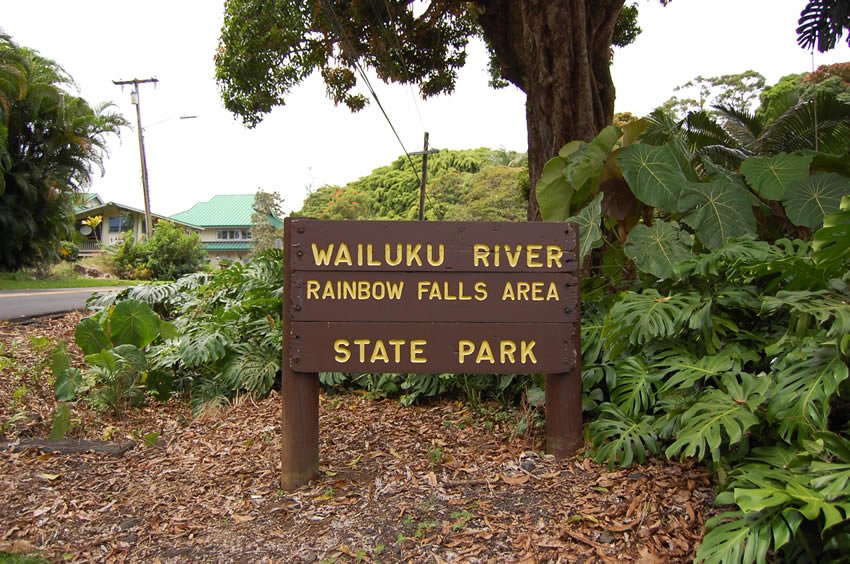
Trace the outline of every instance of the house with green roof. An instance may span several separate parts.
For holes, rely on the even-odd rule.
[[[103,245],[112,245],[121,243],[126,233],[130,233],[137,239],[141,238],[145,232],[145,215],[143,210],[115,202],[105,202],[97,193],[80,193],[77,197],[74,210],[75,214],[75,229],[80,232],[82,239],[79,246],[81,256],[89,256],[101,253]],[[200,233],[204,228],[189,223],[176,220],[152,212],[151,216],[154,224],[162,219],[172,221],[189,231]],[[100,217],[100,223],[91,223],[90,218]]]
[[[171,216],[172,221],[190,224],[201,228],[199,235],[210,259],[214,261],[227,260],[244,262],[249,256],[253,246],[252,231],[252,222],[254,194],[236,194],[234,195],[218,195],[206,202],[198,203],[188,210]],[[268,220],[274,227],[282,227],[283,223],[279,218],[269,215]]]

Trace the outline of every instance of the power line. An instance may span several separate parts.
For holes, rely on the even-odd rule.
[[[328,13],[328,19],[343,44],[352,54],[351,63],[355,68],[378,106],[400,145],[409,163],[422,192],[434,210],[435,206],[429,195],[424,191],[423,180],[427,172],[421,178],[416,169],[416,166],[412,159],[411,154],[406,148],[395,127],[384,108],[368,77],[358,62],[359,53],[348,40],[344,32],[340,21],[330,0],[321,0],[321,3]],[[432,154],[440,151],[434,150],[429,151],[426,140],[424,155],[421,151],[413,154],[423,154],[423,167],[427,165],[427,154]],[[420,208],[420,215],[423,210]],[[427,131],[425,135],[427,140]]]

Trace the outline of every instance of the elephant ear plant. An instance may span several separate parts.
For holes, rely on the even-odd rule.
[[[82,351],[89,367],[83,371],[70,366],[66,348],[57,350],[54,356],[55,391],[57,400],[61,402],[71,401],[82,395],[96,408],[111,410],[120,417],[127,408],[143,404],[147,392],[161,399],[170,395],[170,378],[164,377],[158,372],[150,370],[146,352],[150,346],[159,340],[166,340],[176,336],[176,330],[173,325],[163,320],[144,302],[130,298],[81,321],[76,328],[75,341]],[[63,408],[61,404],[57,412],[62,414]]]

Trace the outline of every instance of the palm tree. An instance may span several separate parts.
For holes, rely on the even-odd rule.
[[[91,107],[86,101],[67,92],[73,81],[58,64],[14,43],[9,37],[0,35],[0,178],[0,233],[0,270],[12,270],[48,262],[56,258],[59,240],[70,238],[73,225],[73,195],[89,183],[96,167],[102,170],[107,135],[118,132],[127,122],[119,115],[112,112],[109,105]]]
[[[815,98],[797,101],[775,120],[767,121],[762,115],[740,110],[727,105],[714,105],[714,113],[703,111],[689,113],[684,120],[677,122],[668,114],[657,109],[649,118],[649,125],[641,140],[652,144],[661,144],[674,139],[684,144],[692,155],[707,158],[735,171],[745,159],[751,156],[767,156],[803,150],[811,150],[836,155],[845,154],[850,146],[850,104],[841,100],[832,92],[818,92]]]

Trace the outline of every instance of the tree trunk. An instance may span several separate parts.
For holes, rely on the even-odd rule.
[[[540,220],[535,188],[545,163],[557,153],[561,146],[574,139],[588,141],[612,121],[614,105],[614,88],[610,73],[611,43],[616,22],[624,0],[480,0],[476,3],[482,11],[479,20],[486,39],[495,53],[501,68],[502,77],[523,90],[527,96],[526,107],[530,185],[528,220]]]

